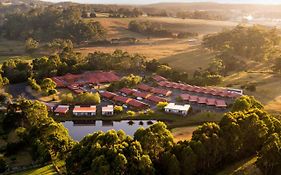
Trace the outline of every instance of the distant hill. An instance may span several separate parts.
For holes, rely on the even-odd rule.
[[[0,4],[1,4],[5,6],[14,5],[47,5],[52,3],[38,0],[0,0]]]

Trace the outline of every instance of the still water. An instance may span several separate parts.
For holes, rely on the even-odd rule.
[[[74,140],[79,141],[83,139],[83,137],[87,135],[97,131],[101,131],[105,132],[112,129],[117,130],[122,130],[128,135],[133,136],[136,130],[141,127],[145,128],[158,121],[152,120],[147,121],[143,120],[144,121],[139,120],[129,121],[130,120],[116,121],[103,121],[100,120],[96,121],[70,121],[62,122],[62,123],[68,130],[70,135]]]

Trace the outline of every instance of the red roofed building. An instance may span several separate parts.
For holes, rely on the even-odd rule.
[[[133,99],[121,96],[116,96],[112,99],[115,101],[123,104],[128,104],[132,99],[133,101]]]
[[[216,104],[216,99],[208,98],[207,99],[207,105],[210,106],[215,106]]]
[[[63,114],[63,115],[67,114],[67,113],[69,110],[69,106],[65,105],[61,105],[57,106],[57,107],[54,112],[55,113],[58,115]]]
[[[197,102],[198,100],[198,96],[190,96],[189,101],[192,102]]]
[[[205,97],[198,97],[197,103],[200,104],[206,104],[207,102],[207,98]]]
[[[154,80],[159,82],[160,81],[166,81],[167,79],[161,76],[157,75],[156,75],[152,77]]]
[[[56,77],[52,77],[54,78],[50,78],[56,83],[56,85],[58,88],[62,88],[66,87],[65,82],[62,80]]]
[[[101,92],[100,95],[105,98],[110,99],[114,98],[114,97],[118,95],[116,94],[111,92],[105,91],[103,92]]]
[[[171,91],[163,89],[157,88],[153,88],[149,91],[155,94],[160,94],[165,96],[169,96],[173,93]]]
[[[152,87],[144,84],[141,84],[136,87],[139,89],[145,91],[149,91],[153,88]]]
[[[167,100],[163,98],[156,96],[150,95],[152,96],[150,96],[146,99],[155,103],[163,102],[167,102]]]
[[[162,82],[158,82],[157,84],[162,87],[164,87],[168,84],[170,83],[166,81],[160,81]]]
[[[134,91],[133,96],[138,97],[142,97],[140,98],[147,99],[150,95],[151,97],[151,94],[146,92],[135,92]]]
[[[73,115],[78,116],[92,116],[96,115],[96,106],[83,107],[79,106],[75,106],[73,110]]]
[[[132,95],[135,91],[133,89],[127,88],[121,88],[123,89],[119,90],[120,92],[125,94],[128,95]]]
[[[101,71],[89,72],[91,71],[80,74],[71,74],[69,73],[63,76],[52,77],[52,81],[53,79],[58,85],[58,87],[64,87],[70,85],[83,85],[87,83],[99,84],[100,83],[108,83],[120,80],[120,76],[119,78],[114,72],[105,72]]]
[[[127,104],[134,108],[140,109],[144,109],[150,106],[148,105],[147,104],[134,99],[133,99],[131,100],[127,103]]]
[[[223,100],[216,100],[216,107],[221,108],[226,108],[227,106],[225,101]]]
[[[180,97],[183,101],[189,101],[190,97],[190,95],[188,94],[181,94]]]

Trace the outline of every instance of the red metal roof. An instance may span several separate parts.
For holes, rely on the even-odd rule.
[[[152,77],[155,81],[166,81],[167,79],[161,76],[157,75],[156,75]]]
[[[188,94],[181,94],[180,97],[183,101],[189,101],[190,97],[190,95]]]
[[[157,88],[153,88],[149,91],[156,94],[161,94],[165,96],[168,96],[172,94],[172,92],[168,90]]]
[[[79,106],[75,106],[73,110],[73,112],[96,112],[96,106],[84,107]]]
[[[129,101],[128,104],[129,105],[136,108],[143,108],[148,107],[148,105],[144,103],[134,99],[133,99]]]
[[[101,95],[101,96],[105,98],[110,99],[114,98],[114,97],[118,95],[116,94],[111,92],[105,91],[99,94]]]
[[[147,99],[153,102],[157,103],[162,102],[166,102],[167,100],[163,98],[156,96],[151,95],[151,97],[150,95]]]
[[[210,106],[215,106],[216,104],[216,99],[208,98],[207,99],[207,105]]]
[[[189,101],[192,102],[197,102],[198,96],[190,96]]]
[[[58,106],[55,110],[54,112],[56,113],[65,114],[69,111],[69,107],[67,106]]]
[[[160,86],[163,86],[161,87],[168,85],[166,84],[170,82],[165,81],[161,81],[161,82],[156,83]]]
[[[207,98],[205,97],[198,97],[197,102],[199,104],[206,104],[207,102]]]
[[[141,84],[137,86],[138,89],[146,91],[150,91],[152,88],[153,87],[143,84]]]
[[[96,83],[94,84],[102,83],[118,81],[120,78],[113,72],[105,72],[101,71],[89,72],[91,71],[80,74],[71,74],[69,73],[63,76],[61,76],[53,77],[52,79],[61,86],[74,85],[72,84],[82,85],[88,83]]]
[[[127,88],[121,88],[123,89],[119,90],[120,92],[125,94],[130,95],[134,93],[135,91],[133,89]]]
[[[132,99],[133,101],[133,99],[121,96],[116,96],[112,99],[115,101],[120,102],[124,104],[126,104],[130,102]]]
[[[55,85],[59,88],[65,87],[66,86],[64,81],[63,81],[56,77],[52,77],[54,78],[50,78],[57,84]]]
[[[223,100],[216,100],[216,107],[218,107],[222,108],[227,107],[226,102]]]
[[[134,91],[133,96],[138,97],[144,98],[145,99],[149,97],[150,95],[151,97],[151,94],[146,92],[135,92]]]

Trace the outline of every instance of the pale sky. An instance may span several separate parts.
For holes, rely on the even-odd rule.
[[[102,4],[148,4],[164,2],[210,2],[229,3],[240,3],[263,4],[281,4],[281,0],[43,0],[45,1],[54,2],[58,2],[69,1],[83,3]]]

